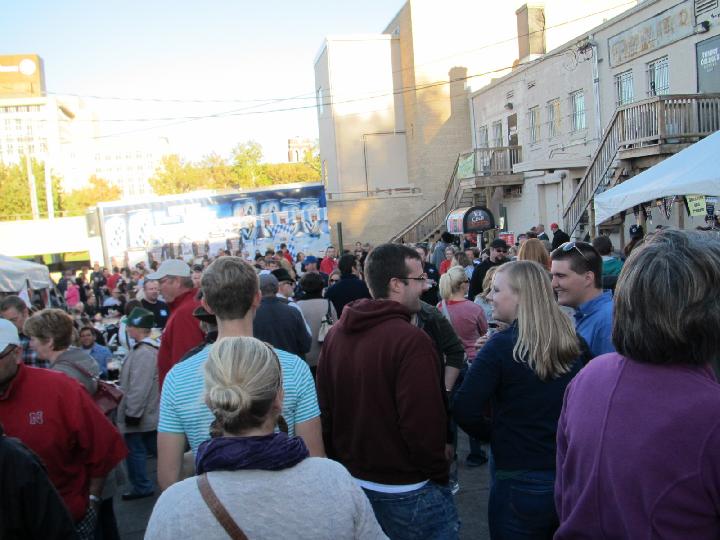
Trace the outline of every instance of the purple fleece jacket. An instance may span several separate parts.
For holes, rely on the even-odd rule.
[[[555,495],[560,524],[554,539],[651,539],[720,539],[720,387],[709,366],[663,366],[640,363],[613,353],[594,358],[575,378],[567,389],[557,433],[557,472]]]

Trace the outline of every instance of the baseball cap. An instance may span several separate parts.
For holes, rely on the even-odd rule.
[[[149,329],[155,327],[155,320],[153,312],[143,308],[136,307],[129,314],[126,321],[126,325],[130,327],[144,328]]]
[[[310,255],[306,257],[305,256],[304,263],[317,263],[318,259],[314,256]]]
[[[642,238],[643,236],[644,231],[642,226],[640,225],[635,224],[630,227],[629,232],[630,237],[634,239],[638,238]]]
[[[162,262],[157,271],[148,275],[146,279],[153,280],[158,280],[167,276],[180,277],[190,277],[191,273],[190,265],[178,259],[169,259]]]
[[[508,244],[501,238],[495,238],[490,245],[491,248],[499,249],[503,249],[507,250],[508,248]]]
[[[558,224],[556,223],[551,223],[550,226],[551,229],[559,228]]]
[[[14,345],[18,346],[21,344],[17,329],[13,323],[5,319],[0,319],[0,352],[2,352],[10,345]]]

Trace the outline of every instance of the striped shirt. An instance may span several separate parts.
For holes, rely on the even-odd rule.
[[[186,360],[175,365],[168,374],[163,385],[160,402],[159,432],[185,434],[194,454],[200,444],[209,438],[210,426],[214,418],[211,412],[204,402],[204,366],[212,346],[211,343],[201,351]],[[284,397],[282,414],[288,425],[290,436],[294,436],[296,424],[310,420],[320,415],[314,383],[308,365],[298,357],[284,351],[275,349],[282,367]]]

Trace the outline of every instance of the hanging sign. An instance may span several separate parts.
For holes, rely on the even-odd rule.
[[[446,218],[446,225],[447,231],[453,234],[477,233],[496,228],[493,214],[485,207],[476,206],[472,207],[461,208],[451,211]]]
[[[664,197],[662,200],[662,209],[666,219],[670,220],[673,206],[678,196],[673,196],[671,197]]]
[[[688,210],[688,214],[692,217],[702,217],[706,215],[706,199],[704,195],[686,195],[685,197]]]

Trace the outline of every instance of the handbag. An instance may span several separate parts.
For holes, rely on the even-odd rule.
[[[328,305],[326,313],[321,320],[317,340],[319,343],[323,343],[331,327],[334,322],[332,318],[331,309],[331,304],[328,299]]]
[[[94,401],[102,411],[106,415],[110,413],[116,409],[122,399],[124,392],[116,385],[93,376],[89,372],[72,362],[66,362],[82,375],[95,381],[97,385],[96,392],[92,397]]]
[[[205,473],[196,477],[199,490],[202,497],[215,518],[232,540],[249,540],[243,531],[233,519],[217,496],[209,482]]]

